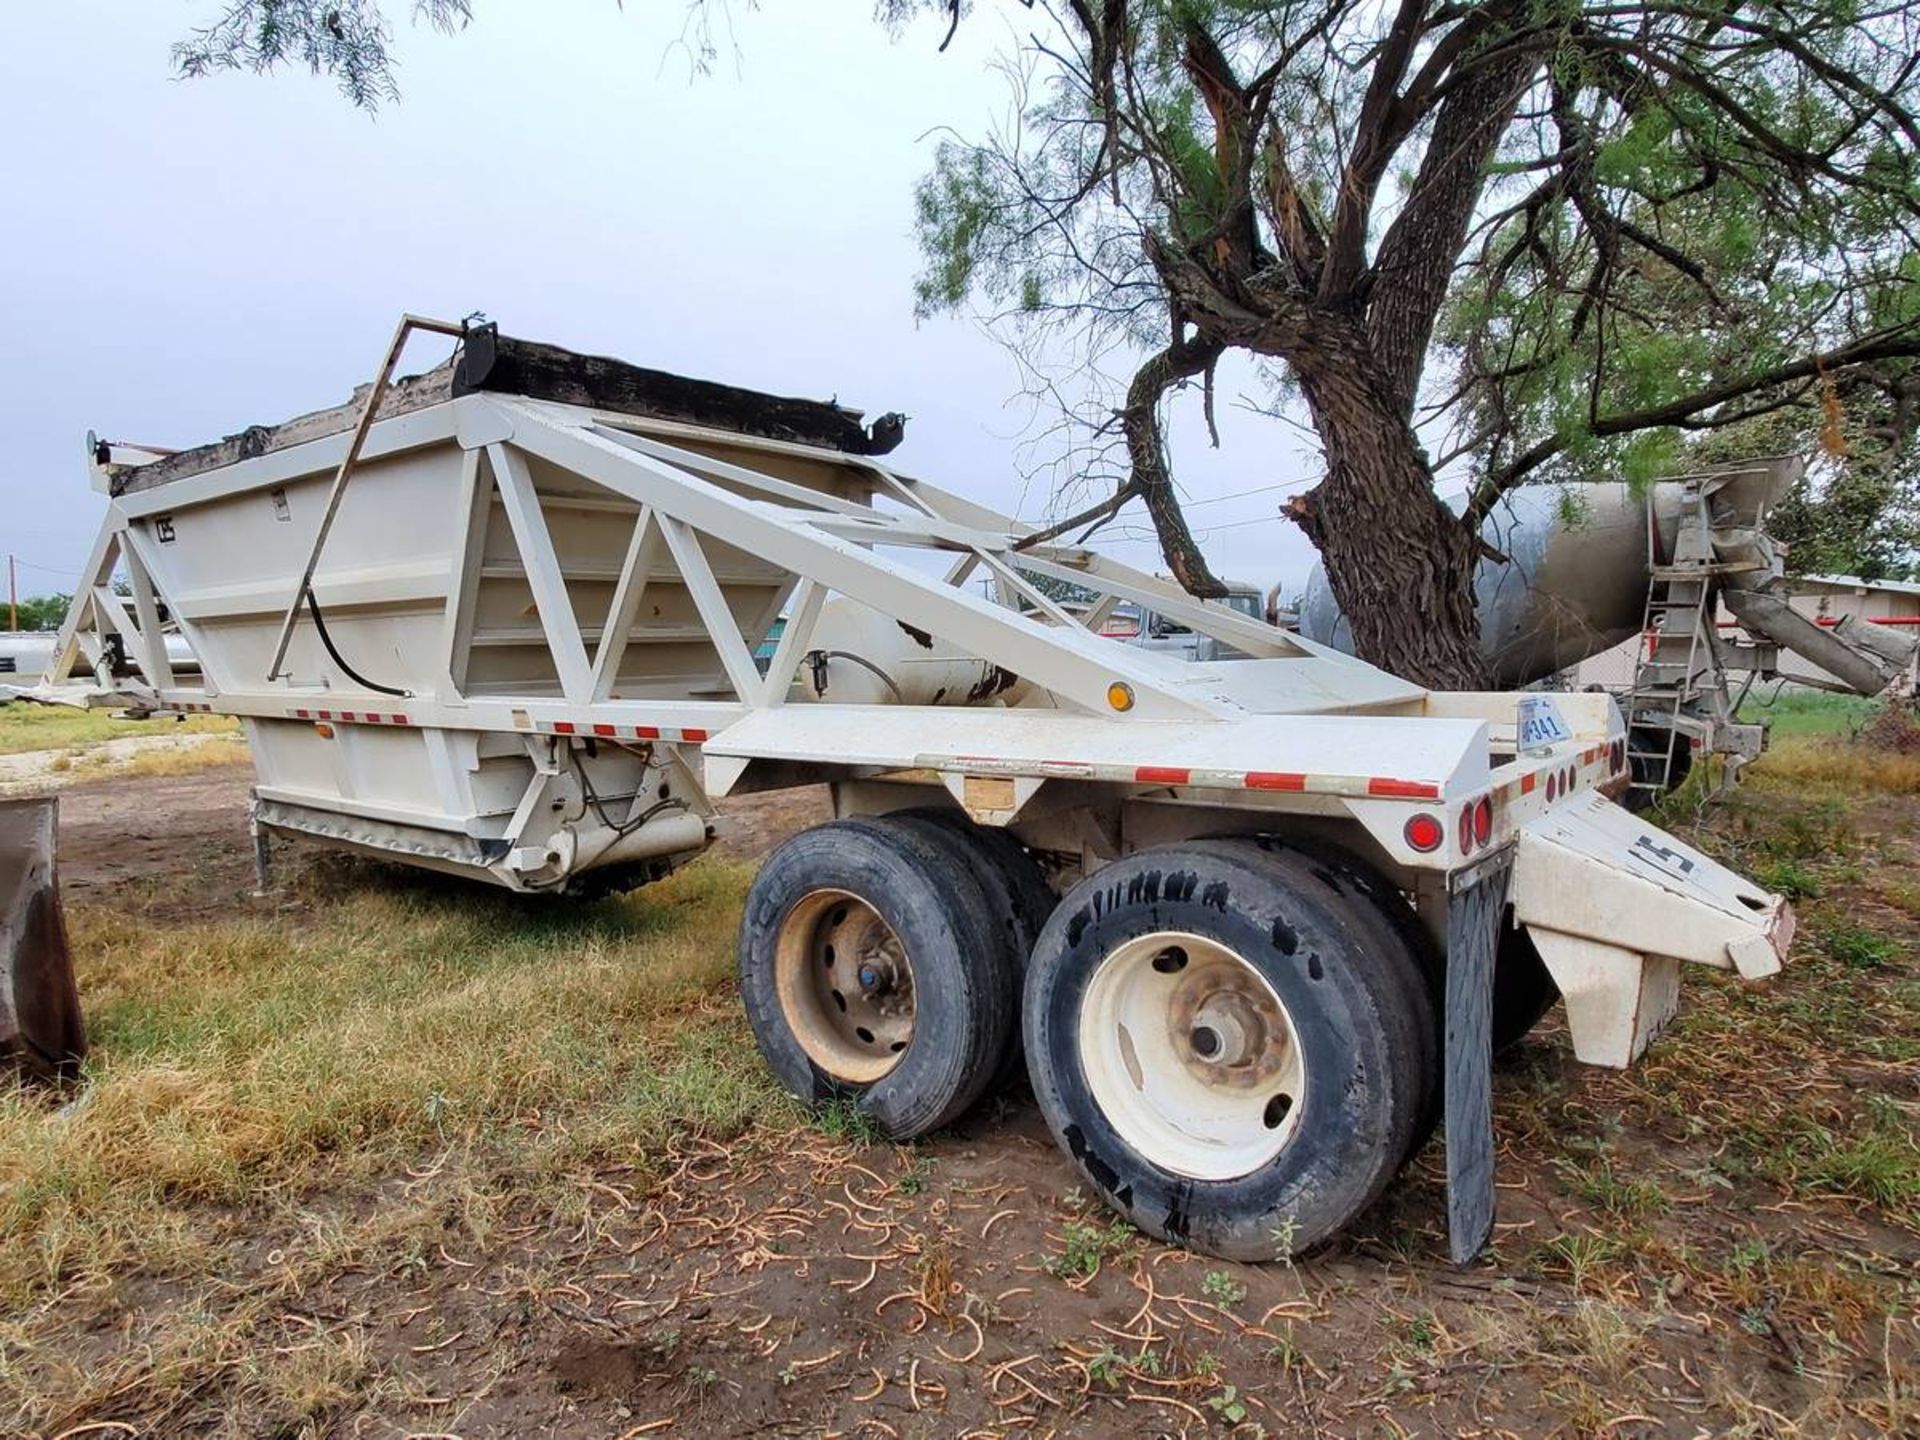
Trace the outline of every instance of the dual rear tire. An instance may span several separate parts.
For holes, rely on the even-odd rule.
[[[1293,1254],[1329,1237],[1372,1204],[1404,1162],[1432,1110],[1438,1038],[1427,982],[1403,932],[1342,865],[1273,844],[1229,839],[1143,851],[1100,870],[1065,895],[1039,941],[1026,979],[1024,1013],[1034,1091],[1056,1141],[1103,1199],[1148,1234],[1225,1258],[1259,1260]]]
[[[1018,1063],[1020,973],[1052,899],[1031,860],[1010,837],[988,835],[957,814],[912,812],[822,825],[790,839],[767,859],[749,892],[739,938],[739,975],[745,1009],[762,1053],[781,1084],[804,1100],[851,1102],[888,1138],[906,1140],[951,1123]]]
[[[1154,1236],[1227,1258],[1260,1260],[1296,1253],[1333,1235],[1371,1205],[1434,1126],[1439,1109],[1441,957],[1402,896],[1357,858],[1332,847],[1250,839],[1195,841],[1139,852],[1095,872],[1055,903],[1028,855],[1005,833],[981,829],[951,811],[832,822],[791,839],[768,859],[749,894],[739,946],[741,989],[757,1040],[777,1078],[804,1100],[852,1102],[888,1137],[905,1140],[948,1124],[1019,1067],[1022,1031],[1027,1073],[1050,1131],[1091,1188],[1136,1226]]]

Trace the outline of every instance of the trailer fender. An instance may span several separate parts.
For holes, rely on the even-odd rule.
[[[1595,793],[1550,811],[1520,830],[1512,884],[1515,922],[1527,926],[1546,966],[1565,996],[1576,1057],[1587,1063],[1623,1068],[1637,1058],[1675,1012],[1682,962],[1732,969],[1750,981],[1778,973],[1794,934],[1794,915],[1785,898],[1766,892],[1716,862]]]

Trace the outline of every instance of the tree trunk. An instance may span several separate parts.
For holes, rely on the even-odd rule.
[[[1332,591],[1349,626],[1358,655],[1377,666],[1432,689],[1488,689],[1488,668],[1480,648],[1472,588],[1478,540],[1437,497],[1429,464],[1357,327],[1343,319],[1321,319],[1310,325],[1304,342],[1285,356],[1304,390],[1329,468],[1321,483],[1294,503],[1293,516],[1320,551]]]

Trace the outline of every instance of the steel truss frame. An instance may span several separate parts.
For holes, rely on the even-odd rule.
[[[469,542],[447,584],[443,647],[428,685],[414,684],[402,705],[378,699],[353,704],[351,680],[328,677],[345,714],[405,712],[407,723],[507,730],[557,723],[663,726],[710,734],[749,712],[782,706],[828,593],[843,594],[1021,676],[1037,677],[1071,711],[1131,720],[1229,718],[1250,713],[1210,670],[1116,643],[1093,633],[1122,600],[1141,604],[1254,657],[1288,660],[1308,711],[1417,701],[1419,692],[1345,655],[1187,594],[1165,581],[1078,546],[1022,544],[1033,528],[872,460],[759,441],[759,447],[833,461],[851,482],[871,488],[872,501],[852,500],[675,444],[686,427],[523,399],[477,394],[377,424],[365,438],[369,461],[454,439],[464,449],[463,501],[469,508]],[[161,614],[169,608],[150,577],[156,526],[193,506],[311,474],[336,462],[348,438],[336,435],[116,499],[90,557],[81,595],[62,628],[49,681],[59,685],[115,635],[155,709],[208,709],[268,717],[288,714],[288,696],[303,693],[281,680],[182,689],[166,661]],[[474,636],[472,604],[480,522],[497,491],[536,601],[540,631],[561,682],[558,697],[492,697],[465,684]],[[600,643],[591,648],[576,619],[528,459],[546,461],[639,508]],[[668,558],[687,588],[735,698],[724,701],[611,699],[630,625],[650,580]],[[702,548],[708,536],[747,550],[789,572],[755,634],[744,632]],[[364,605],[408,592],[409,576],[358,572],[349,586],[320,567],[313,580],[317,595]],[[1069,614],[1028,577],[1070,581],[1095,593],[1084,614]],[[932,575],[880,552],[885,547],[943,552],[954,557],[944,575]],[[752,650],[784,607],[790,620],[766,676],[755,669]],[[123,562],[133,591],[131,612],[111,584]],[[191,605],[173,618],[199,654]],[[992,599],[962,588],[979,571],[992,578]],[[1118,683],[1131,695],[1124,716],[1111,701]],[[286,608],[286,598],[260,596],[258,610]]]

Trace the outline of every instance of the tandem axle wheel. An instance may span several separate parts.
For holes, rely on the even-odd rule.
[[[1334,1234],[1371,1205],[1430,1131],[1439,1110],[1441,958],[1402,895],[1355,857],[1327,846],[1300,849],[1274,838],[1191,841],[1138,852],[1093,873],[1062,896],[1035,935],[1037,871],[1008,835],[977,832],[961,816],[910,812],[834,822],[796,836],[769,856],[749,894],[738,947],[743,998],[760,1048],[783,1085],[807,1101],[848,1100],[897,1141],[953,1122],[1004,1076],[1023,1035],[1031,1085],[1055,1141],[1101,1198],[1149,1235],[1227,1258],[1261,1260],[1295,1254]]]

